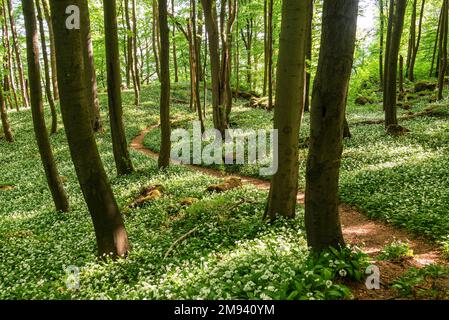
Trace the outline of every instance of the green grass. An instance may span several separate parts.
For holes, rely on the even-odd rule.
[[[449,151],[448,147],[449,137],[449,100],[438,103],[439,117],[420,117],[400,122],[412,132],[402,137],[393,137],[386,135],[383,124],[359,125],[350,126],[353,138],[345,140],[341,172],[341,200],[366,212],[369,217],[382,219],[404,228],[438,241],[449,235]],[[232,126],[244,129],[271,129],[273,113],[246,108],[240,103],[235,106],[231,115]],[[348,109],[349,124],[367,120],[383,119],[382,106],[380,102],[364,106],[355,106],[350,98]],[[260,165],[213,165],[212,167],[228,172],[269,179],[267,176],[259,176]],[[160,143],[159,130],[155,129],[146,136],[144,144],[150,149],[158,151]],[[299,185],[304,191],[305,185],[305,172],[307,148],[302,147],[300,151],[299,161],[300,165]],[[413,112],[420,112],[429,106],[428,97],[418,97],[410,102]],[[301,141],[305,141],[309,133],[309,117],[306,113],[302,126],[300,135]],[[187,109],[182,106],[175,106],[175,113],[184,114]],[[375,101],[380,101],[381,97],[377,91],[370,95]],[[398,108],[398,116],[404,116],[407,111]],[[186,128],[191,127],[188,120],[181,124]],[[208,114],[208,125],[211,126],[211,115]]]
[[[71,211],[63,214],[55,212],[40,161],[32,129],[31,114],[28,110],[10,114],[11,125],[17,139],[13,145],[0,140],[0,181],[16,186],[13,190],[0,191],[0,299],[249,299],[269,299],[273,298],[316,299],[350,297],[350,291],[338,282],[340,269],[345,268],[350,275],[360,271],[361,266],[350,263],[328,266],[322,264],[333,259],[332,255],[316,260],[309,256],[302,219],[304,210],[298,207],[298,217],[292,221],[279,221],[269,226],[261,220],[267,194],[249,186],[219,194],[205,192],[206,187],[218,180],[175,165],[165,172],[158,172],[155,160],[134,151],[130,153],[137,172],[125,177],[116,177],[106,111],[106,96],[102,93],[101,98],[106,132],[97,136],[97,143],[119,205],[123,210],[132,250],[127,260],[101,262],[96,259],[96,244],[91,220],[80,190],[70,158],[63,128],[51,139],[60,174],[67,178],[64,185],[70,197]],[[132,92],[125,92],[125,122],[129,141],[142,129],[158,121],[158,87],[145,87],[141,105],[137,108],[131,105]],[[164,196],[138,209],[128,209],[141,188],[160,183],[165,187]],[[65,269],[75,265],[79,268],[80,290],[69,290],[66,285],[67,275]],[[165,256],[175,241],[195,227],[195,232],[184,241],[178,243],[164,260]],[[186,196],[199,199],[186,209],[178,204]],[[353,260],[358,261],[362,257],[358,253]]]

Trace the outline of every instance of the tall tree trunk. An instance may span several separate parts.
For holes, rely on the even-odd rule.
[[[310,106],[310,102],[311,72],[312,64],[311,66],[312,54],[312,47],[313,43],[312,42],[313,38],[312,37],[313,20],[314,8],[313,10],[314,5],[314,1],[312,0],[307,0],[311,2],[311,4],[310,4],[312,8],[310,11],[308,19],[308,26],[307,33],[308,31],[307,41],[306,64],[306,78],[305,99],[304,111],[309,113]]]
[[[321,47],[317,73],[314,84],[311,114],[311,124],[310,143],[306,174],[305,218],[308,246],[318,252],[332,247],[336,248],[344,245],[344,241],[339,216],[339,198],[338,194],[339,172],[343,147],[342,143],[344,128],[346,104],[346,97],[352,68],[357,24],[358,6],[359,0],[324,0]]]
[[[170,83],[169,56],[170,46],[169,39],[170,31],[168,26],[167,11],[167,0],[158,0],[159,25],[161,45],[160,58],[161,63],[160,67],[161,75],[160,79],[161,83],[160,110],[161,136],[161,148],[158,162],[159,168],[167,168],[170,163],[171,142],[170,137],[171,133],[170,124]]]
[[[176,33],[176,26],[177,25],[173,24],[172,33],[172,40],[173,60],[173,65],[174,69],[175,83],[179,83],[178,68],[177,56],[176,45],[175,37]],[[175,16],[175,7],[174,0],[171,0],[171,13],[174,18]]]
[[[20,48],[15,25],[15,20],[13,14],[13,9],[11,0],[3,0],[7,1],[8,7],[9,19],[11,30],[13,42],[13,46],[16,57],[17,64],[19,77],[23,100],[24,105],[27,109],[30,106],[28,92],[24,74]]]
[[[105,46],[106,51],[107,71],[108,95],[109,115],[115,162],[118,175],[125,175],[133,172],[133,168],[128,149],[123,121],[122,101],[121,92],[121,81],[118,33],[116,6],[116,0],[111,1],[104,1]]]
[[[411,0],[413,1],[411,19],[410,29],[409,36],[409,40],[407,56],[406,73],[406,77],[411,81],[413,81],[413,75],[410,75],[410,65],[412,58],[413,55],[416,49],[415,47],[416,45],[416,29],[417,7],[417,1],[419,0]]]
[[[46,176],[48,185],[51,191],[56,210],[62,212],[69,212],[69,206],[68,199],[63,186],[53,155],[46,127],[44,115],[40,74],[39,55],[39,36],[38,34],[34,1],[26,0],[22,0],[23,13],[25,21],[28,68],[28,74],[30,82],[31,94],[31,105],[34,130],[39,151]]]
[[[196,0],[191,0],[191,27],[189,32],[191,36],[192,56],[192,63],[193,61],[192,70],[193,68],[192,76],[194,80],[193,92],[195,99],[194,99],[196,106],[195,108],[198,114],[198,118],[200,122],[202,133],[205,129],[202,112],[200,92],[200,74],[201,72],[199,63],[200,57],[200,47],[198,46],[197,31],[197,17],[196,12],[197,4]]]
[[[268,74],[268,21],[268,2],[271,0],[263,0],[264,4],[264,56],[264,68],[263,89],[263,94],[264,98],[267,94]]]
[[[153,13],[152,18],[153,29],[152,36],[152,45],[156,68],[156,72],[159,79],[161,78],[160,71],[159,57],[160,51],[159,29],[158,14],[158,8],[157,1],[159,0],[152,0],[152,9]]]
[[[4,49],[4,71],[5,69],[4,79],[6,79],[8,84],[5,88],[8,92],[8,98],[9,100],[12,93],[14,101],[15,107],[18,112],[19,108],[19,101],[16,93],[17,89],[15,84],[14,73],[14,65],[13,56],[10,44],[9,37],[8,26],[6,14],[6,10],[5,1],[0,8],[0,17],[3,17],[2,32],[2,42]],[[9,77],[7,74],[6,69],[9,73]],[[10,104],[12,110],[13,106],[14,105]]]
[[[138,54],[137,55],[138,49],[138,42],[137,33],[138,35],[137,26],[137,21],[136,4],[136,0],[131,0],[132,4],[132,19],[133,25],[132,23],[133,51],[133,56],[135,75],[135,84],[137,88],[137,101],[136,105],[139,105],[140,103],[141,81],[140,78]]]
[[[444,0],[443,4],[442,19],[442,24],[440,29],[439,50],[439,57],[440,59],[438,77],[438,100],[443,99],[443,93],[445,76],[447,71],[447,57],[448,51],[447,47],[448,37],[448,18],[449,4],[449,0]]]
[[[298,157],[299,131],[304,105],[305,73],[307,37],[307,28],[309,13],[312,8],[309,1],[286,0],[282,2],[282,17],[276,87],[276,107],[274,113],[274,129],[278,131],[279,138],[278,155],[273,155],[278,157],[279,168],[272,178],[268,201],[265,213],[271,220],[275,219],[278,215],[291,218],[295,216],[296,201],[298,188],[298,181],[299,161]]]
[[[81,0],[81,20],[85,28],[83,28],[83,51],[85,66],[85,78],[87,89],[87,94],[88,106],[92,127],[94,132],[101,132],[103,129],[100,111],[100,106],[98,96],[96,71],[95,66],[90,21],[90,17],[88,5],[88,0]]]
[[[425,4],[425,0],[422,0],[422,2],[419,21],[418,24],[418,34],[414,48],[413,54],[412,54],[409,67],[409,77],[410,81],[414,81],[415,79],[414,70],[417,56],[420,45],[422,34],[422,27],[424,14]]]
[[[225,117],[225,111],[222,102],[223,100],[221,96],[220,83],[221,85],[220,72],[219,36],[218,31],[217,17],[216,0],[202,0],[202,2],[205,18],[206,29],[208,34],[211,76],[212,88],[212,98],[213,118],[214,128],[220,131],[223,137],[226,128]]]
[[[56,57],[55,46],[53,26],[51,20],[51,15],[47,0],[42,0],[42,3],[49,34],[50,48],[50,60],[52,73],[51,71],[51,77],[53,89],[53,96],[56,101],[59,100],[59,93],[57,76],[56,61]]]
[[[395,6],[390,6],[390,17],[391,25],[389,25],[389,30],[392,29],[387,38],[387,54],[384,73],[385,75],[385,84],[383,101],[385,113],[385,126],[388,132],[393,127],[398,125],[397,116],[397,92],[396,94],[397,86],[397,80],[398,58],[402,33],[403,29],[405,12],[407,4],[407,0],[396,0]]]
[[[379,0],[379,4],[380,24],[380,40],[379,47],[380,45],[379,54],[379,77],[380,87],[383,91],[384,79],[383,69],[384,53],[384,27],[385,23],[384,4],[384,0]]]
[[[91,129],[84,82],[83,39],[82,30],[66,29],[65,25],[67,17],[65,12],[67,7],[74,4],[81,7],[81,0],[51,0],[53,27],[55,34],[55,40],[58,76],[62,115],[70,151],[81,188],[92,218],[98,246],[98,253],[100,257],[110,256],[114,258],[126,256],[130,248],[124,222],[103,166],[93,133]],[[114,27],[111,33],[116,35],[116,1],[104,1],[104,6],[107,19],[104,21],[113,22]],[[111,26],[105,24],[105,30],[111,31]],[[117,52],[119,47],[115,46]]]
[[[51,91],[51,87],[52,85],[50,75],[50,67],[48,59],[47,47],[46,42],[45,35],[45,31],[43,19],[42,8],[41,10],[40,0],[35,0],[37,11],[37,15],[39,23],[40,34],[41,40],[42,54],[44,63],[45,85],[46,94],[47,98],[50,108],[52,117],[51,134],[55,134],[57,131],[57,115],[56,108],[53,97]]]
[[[224,103],[226,110],[225,119],[225,123],[227,127],[230,119],[230,115],[232,108],[233,101],[232,100],[232,89],[231,85],[232,63],[233,29],[236,16],[237,4],[237,0],[228,0],[228,15],[226,24],[226,28],[223,48],[224,52],[222,65],[223,67],[223,86],[224,90],[223,94],[224,98]]]
[[[14,142],[14,136],[13,136],[11,128],[9,124],[7,112],[6,108],[6,104],[4,98],[3,86],[2,85],[0,80],[0,113],[3,132],[6,140],[7,141],[11,143]]]
[[[443,7],[440,11],[439,20],[434,45],[433,55],[432,58],[431,67],[429,75],[429,77],[432,77],[434,74],[434,68],[435,60],[439,42],[439,38],[440,30],[442,23],[442,19]],[[438,66],[437,67],[438,69]]]
[[[273,4],[274,0],[269,0],[268,11],[268,110],[272,110],[273,106]],[[309,15],[310,19],[312,19],[313,9],[311,9]],[[308,83],[306,78],[306,91],[308,88]],[[306,57],[309,53],[309,48],[307,49]],[[307,71],[310,68],[306,67]],[[311,30],[309,34],[311,37]],[[307,97],[306,101],[309,99]],[[311,21],[308,22],[311,24]],[[311,4],[313,3],[311,0]],[[309,77],[310,79],[310,72]],[[311,46],[311,40],[310,45]],[[311,53],[311,47],[310,51]],[[309,44],[309,40],[308,43]]]

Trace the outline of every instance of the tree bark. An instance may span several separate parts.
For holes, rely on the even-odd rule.
[[[156,72],[159,79],[161,78],[160,71],[159,57],[160,49],[160,42],[159,37],[160,39],[159,32],[158,11],[157,0],[152,0],[152,5],[153,17],[152,22],[153,26],[152,39],[152,45],[156,68]]]
[[[19,101],[16,93],[17,89],[15,84],[14,73],[14,65],[13,56],[10,44],[9,37],[8,26],[6,14],[6,8],[4,1],[0,9],[0,17],[3,17],[2,31],[3,33],[2,38],[2,42],[4,49],[4,70],[8,70],[9,76],[5,71],[4,77],[3,77],[6,81],[4,89],[8,91],[8,98],[6,98],[11,100],[10,96],[12,94],[14,101],[15,107],[18,112],[19,108]],[[10,105],[12,110],[13,107],[12,102]]]
[[[176,26],[177,25],[173,24],[172,33],[172,40],[173,60],[173,65],[174,69],[175,83],[178,83],[179,81],[178,71],[177,54],[176,43],[175,39],[176,31]],[[175,15],[175,7],[174,0],[171,0],[171,13],[174,18]]]
[[[161,148],[158,162],[159,168],[167,168],[170,163],[171,142],[170,137],[171,133],[170,124],[170,85],[169,54],[170,48],[169,37],[170,33],[168,25],[167,14],[167,0],[158,0],[159,25],[161,44],[160,58],[161,64],[160,75],[161,85],[160,108],[161,138]]]
[[[50,133],[54,135],[57,131],[57,115],[55,103],[52,95],[51,88],[50,67],[48,59],[47,46],[46,44],[45,33],[42,10],[40,4],[40,0],[35,0],[37,11],[37,15],[39,23],[40,34],[41,40],[42,54],[44,63],[45,85],[45,89],[48,102],[50,107],[52,118],[52,123]]]
[[[411,81],[413,81],[413,76],[409,74],[410,69],[410,65],[412,57],[416,49],[415,50],[416,42],[416,29],[417,7],[417,1],[419,0],[412,0],[412,9],[411,20],[409,36],[409,40],[407,56],[406,73],[406,77]]]
[[[380,39],[379,48],[380,46],[379,53],[379,77],[380,87],[383,91],[384,79],[383,69],[384,53],[384,27],[385,23],[384,4],[384,0],[379,0],[380,25]]]
[[[274,0],[269,0],[268,11],[268,109],[272,111],[273,105],[273,6]],[[311,21],[313,14],[313,9],[311,9],[309,15],[310,21],[309,19],[309,24],[311,24]],[[306,91],[308,88],[308,83],[306,78]],[[307,56],[310,48],[307,48]],[[309,35],[311,36],[311,31],[310,29]],[[310,68],[306,67],[307,71]],[[311,1],[311,5],[313,4],[312,0]],[[311,46],[311,40],[309,45]],[[309,27],[311,30],[311,25]],[[306,102],[308,99],[306,97]],[[310,79],[310,72],[309,77]],[[311,47],[310,51],[311,53]]]
[[[438,49],[439,39],[440,30],[442,22],[442,19],[443,7],[440,12],[439,19],[439,21],[436,34],[434,45],[433,55],[432,58],[431,67],[429,75],[429,77],[432,77],[434,75],[433,70],[434,72],[434,67],[437,50]],[[438,69],[438,66],[437,67]]]
[[[26,82],[24,75],[22,60],[20,50],[19,43],[16,30],[13,14],[13,9],[11,0],[3,0],[7,1],[8,7],[9,19],[11,30],[12,37],[13,41],[13,47],[16,57],[18,71],[24,106],[27,108],[30,106],[29,101],[29,97]]]
[[[70,151],[80,185],[92,218],[98,246],[98,253],[100,257],[109,256],[113,258],[126,256],[130,248],[122,216],[119,209],[103,166],[90,123],[89,114],[87,109],[86,88],[84,84],[83,37],[82,30],[72,29],[66,29],[65,24],[67,16],[64,12],[69,5],[81,6],[80,0],[51,0],[52,18],[55,40],[57,66],[62,115]],[[115,1],[104,1],[105,11],[114,22],[116,17],[115,6]],[[110,25],[105,29],[111,31]]]
[[[395,5],[390,5],[389,32],[387,39],[387,49],[384,75],[385,73],[385,84],[383,102],[385,113],[385,126],[387,129],[391,126],[398,126],[397,115],[397,92],[396,94],[397,86],[397,80],[398,58],[402,33],[403,29],[405,12],[407,4],[407,0],[396,0]]]
[[[296,202],[298,187],[298,179],[299,161],[298,157],[299,133],[304,104],[307,33],[308,18],[311,7],[309,1],[286,0],[282,2],[282,18],[276,88],[276,107],[274,113],[274,129],[278,131],[278,156],[279,169],[272,177],[268,201],[264,217],[269,217],[272,221],[278,216],[293,218],[295,214]]]
[[[140,81],[139,63],[137,51],[138,51],[137,26],[136,0],[131,0],[132,4],[132,33],[133,41],[132,40],[133,47],[133,56],[135,75],[134,73],[135,79],[135,85],[137,89],[137,92],[136,105],[140,105],[140,99],[141,85]]]
[[[321,46],[317,73],[314,84],[311,114],[311,126],[310,143],[306,174],[305,219],[308,245],[314,251],[319,252],[331,247],[337,248],[344,245],[344,241],[339,218],[339,199],[338,194],[339,172],[343,147],[342,142],[344,129],[346,102],[346,97],[352,68],[357,24],[358,6],[359,0],[324,0]]]
[[[417,56],[420,45],[422,34],[422,27],[424,14],[425,4],[425,0],[422,0],[422,2],[419,21],[418,24],[418,34],[414,48],[413,54],[412,54],[409,67],[409,77],[410,81],[415,81],[415,79],[414,70]]]
[[[440,58],[438,77],[438,100],[443,100],[443,93],[445,76],[447,71],[447,57],[448,51],[447,47],[448,35],[448,18],[449,4],[449,0],[444,0],[443,4],[442,19],[442,24],[440,29],[439,50],[439,60]]]
[[[45,18],[47,23],[49,33],[50,47],[50,60],[52,73],[51,71],[51,77],[53,89],[53,96],[56,102],[59,100],[59,93],[57,76],[56,63],[56,55],[55,48],[54,35],[53,26],[51,20],[51,15],[48,4],[47,0],[42,0],[43,9]]]
[[[23,13],[25,21],[28,68],[28,76],[30,81],[32,114],[34,130],[39,151],[45,172],[48,185],[51,191],[56,210],[60,212],[69,212],[69,207],[68,199],[63,186],[53,155],[46,127],[44,115],[40,74],[39,55],[39,36],[38,34],[34,1],[26,0],[22,0]]]
[[[225,111],[222,103],[223,101],[220,88],[221,81],[220,76],[221,73],[219,47],[219,39],[217,17],[216,0],[202,0],[203,9],[205,17],[206,30],[208,34],[209,44],[210,67],[211,71],[212,93],[212,98],[213,118],[214,128],[220,131],[223,138],[226,127],[225,118]]]
[[[133,172],[133,168],[128,149],[123,121],[123,116],[121,90],[121,80],[118,36],[118,32],[116,8],[116,0],[111,1],[104,1],[105,44],[107,68],[108,98],[109,114],[114,155],[117,173],[119,175],[125,175]]]
[[[312,0],[307,0],[311,2],[311,8],[308,19],[308,26],[307,33],[308,31],[307,41],[306,64],[306,79],[305,98],[304,112],[309,112],[310,106],[310,98],[311,70],[312,64],[311,66],[312,54],[312,36],[313,20],[314,8],[313,10],[314,5],[314,1]]]
[[[100,106],[98,97],[97,80],[94,57],[90,21],[90,17],[88,5],[88,0],[81,0],[81,20],[84,27],[83,30],[83,51],[85,66],[85,79],[87,87],[87,94],[88,106],[92,127],[94,132],[101,132],[103,128],[100,111]]]
[[[5,138],[9,143],[13,143],[14,141],[14,137],[11,128],[9,124],[7,112],[6,108],[6,104],[4,98],[3,86],[2,85],[0,81],[0,112],[1,120],[3,131]]]

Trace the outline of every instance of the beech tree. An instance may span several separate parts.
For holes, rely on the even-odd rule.
[[[80,0],[51,0],[52,20],[55,39],[57,70],[62,116],[71,156],[81,188],[85,200],[92,218],[96,236],[99,257],[110,256],[114,258],[125,256],[130,249],[127,234],[122,217],[102,163],[91,126],[84,82],[85,77],[84,73],[85,67],[83,51],[83,26],[79,29],[67,29],[66,21],[69,15],[65,13],[68,7],[74,5],[80,8],[82,4]],[[115,9],[115,1],[105,1],[105,5],[109,4],[108,9]],[[104,10],[113,16],[115,18],[115,10]]]
[[[298,188],[298,173],[299,167],[298,158],[299,132],[304,104],[305,80],[305,64],[307,41],[307,27],[309,14],[312,4],[308,1],[284,0],[282,4],[282,18],[276,87],[276,107],[274,113],[274,129],[278,131],[279,144],[278,149],[278,161],[280,165],[278,171],[273,175],[265,215],[272,220],[279,216],[294,217],[296,205]]]
[[[171,149],[170,130],[170,84],[169,53],[170,49],[169,38],[170,31],[169,30],[167,18],[168,13],[167,8],[167,0],[158,0],[158,14],[161,45],[160,56],[160,79],[161,83],[160,104],[161,141],[161,148],[158,162],[159,168],[165,168],[169,166],[170,162],[170,153]]]
[[[0,113],[3,132],[4,135],[6,140],[7,141],[11,143],[14,142],[14,136],[13,136],[11,128],[9,124],[7,111],[6,108],[6,103],[4,97],[3,87],[1,81],[0,82]]]
[[[443,0],[443,4],[441,18],[441,24],[439,38],[439,57],[438,80],[438,100],[443,99],[444,79],[447,72],[447,61],[448,47],[447,49],[448,43],[448,18],[449,4],[449,0]]]
[[[322,17],[322,31],[318,67],[313,89],[312,99],[310,139],[306,173],[305,221],[308,245],[315,251],[321,251],[331,247],[338,247],[344,245],[341,227],[339,219],[339,198],[338,194],[339,172],[343,147],[342,143],[344,130],[346,99],[352,67],[356,35],[358,8],[359,0],[324,0]]]
[[[109,116],[113,146],[114,155],[117,173],[119,175],[125,175],[132,172],[133,168],[128,149],[128,144],[126,139],[125,130],[123,122],[123,116],[121,90],[121,79],[119,53],[117,26],[116,0],[104,1],[105,43],[106,53],[107,73]]]
[[[64,190],[62,182],[54,159],[49,140],[44,117],[42,92],[41,83],[39,57],[39,37],[37,27],[35,6],[34,1],[22,0],[22,4],[25,22],[27,50],[28,72],[30,84],[32,117],[33,119],[34,130],[39,151],[49,187],[52,194],[54,203],[57,211],[65,212],[69,211],[69,205],[67,196]]]
[[[39,29],[41,41],[42,54],[44,63],[45,87],[46,96],[50,107],[52,118],[51,130],[51,134],[55,134],[57,130],[57,122],[58,120],[56,108],[53,96],[51,87],[50,66],[48,58],[47,45],[46,43],[45,32],[42,9],[41,10],[40,0],[35,0],[37,11],[37,15],[39,23]]]
[[[388,133],[394,133],[398,131],[397,108],[397,84],[398,62],[401,39],[403,29],[405,12],[407,4],[407,0],[390,0],[390,10],[388,27],[384,76],[384,82],[383,103],[385,114],[385,126]]]

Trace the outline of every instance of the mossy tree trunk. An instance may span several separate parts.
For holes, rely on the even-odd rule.
[[[354,54],[359,0],[324,0],[323,9],[322,32],[318,68],[314,84],[311,114],[311,127],[309,153],[306,174],[305,220],[308,244],[315,251],[321,251],[331,247],[337,247],[344,244],[339,216],[339,198],[338,194],[339,172],[343,147],[342,142],[344,130],[347,95]]]
[[[310,1],[285,0],[282,4],[282,18],[277,76],[276,97],[276,107],[274,113],[274,129],[278,131],[279,144],[278,149],[278,158],[279,168],[272,178],[268,201],[266,209],[265,216],[273,220],[278,216],[294,218],[297,199],[299,161],[298,157],[299,139],[299,132],[304,104],[305,80],[305,72],[308,20],[311,5]]]
[[[34,130],[39,151],[46,176],[47,182],[51,191],[56,210],[62,212],[69,212],[69,206],[68,199],[64,190],[62,182],[53,156],[45,122],[44,113],[39,60],[39,39],[34,1],[26,0],[22,0],[22,4],[25,23],[27,52],[28,70],[28,76],[30,85],[32,114]]]
[[[53,27],[55,34],[55,41],[58,78],[62,115],[71,156],[73,161],[82,192],[92,218],[98,246],[98,253],[100,257],[109,256],[113,258],[126,255],[129,250],[129,245],[123,219],[112,190],[102,163],[91,126],[86,95],[86,89],[84,72],[83,43],[83,30],[67,29],[65,25],[67,17],[66,8],[71,5],[81,6],[81,0],[51,0],[52,17]],[[115,10],[107,10],[115,8],[115,1],[104,1],[106,11],[114,18]]]

